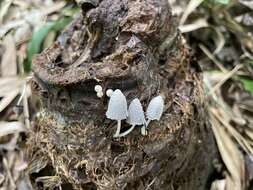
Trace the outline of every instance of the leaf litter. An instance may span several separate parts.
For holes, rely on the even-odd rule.
[[[218,179],[212,183],[211,190],[235,190],[251,188],[253,187],[247,187],[251,184],[252,176],[252,167],[253,141],[252,121],[253,113],[253,95],[252,91],[253,87],[253,65],[251,64],[253,59],[253,38],[252,25],[253,17],[252,13],[253,7],[252,1],[248,0],[230,1],[211,0],[199,1],[178,1],[169,0],[176,9],[181,5],[181,10],[188,10],[184,12],[177,12],[181,17],[181,24],[180,28],[184,33],[195,53],[204,72],[203,76],[206,95],[208,101],[207,106],[210,115],[210,119],[222,160],[227,169],[221,173],[224,179]],[[203,20],[201,24],[199,24],[199,19]]]
[[[68,2],[63,0],[58,1],[44,0],[33,1],[27,0],[4,0],[0,2],[0,153],[1,160],[0,163],[0,190],[12,190],[16,189],[25,190],[32,190],[30,179],[25,172],[28,168],[28,161],[26,157],[26,150],[23,149],[26,139],[26,135],[30,128],[31,124],[31,119],[34,114],[29,112],[35,109],[37,104],[36,100],[31,99],[30,92],[30,84],[29,80],[31,73],[30,67],[27,71],[25,68],[25,62],[27,58],[31,59],[33,53],[39,53],[42,49],[51,44],[56,38],[58,34],[71,19],[72,16],[76,11],[75,1]],[[39,28],[50,23],[53,25],[40,39],[36,38],[31,37],[36,36],[36,32]],[[31,54],[28,50],[29,44],[37,44],[36,51]],[[51,38],[47,38],[47,34],[51,32],[55,34]],[[38,161],[37,168],[41,165]],[[41,162],[42,164],[41,169],[45,162]]]
[[[253,71],[253,65],[247,63],[252,62],[253,46],[252,29],[251,31],[253,17],[252,13],[253,5],[251,1],[241,0],[237,3],[230,1],[222,1],[221,4],[216,1],[209,0],[201,1],[176,1],[170,0],[175,14],[181,15],[181,24],[180,28],[185,35],[194,51],[204,72],[204,78],[207,97],[209,101],[207,106],[210,115],[210,119],[220,153],[226,168],[222,175],[223,179],[216,180],[212,186],[211,190],[237,189],[235,190],[244,189],[252,179],[252,159],[253,133],[253,96]],[[66,1],[34,1],[32,6],[29,1],[15,1],[5,0],[1,2],[0,15],[0,32],[1,46],[5,48],[7,54],[0,53],[1,72],[0,85],[0,116],[3,120],[0,124],[0,140],[1,144],[0,148],[9,150],[3,157],[3,163],[4,169],[0,171],[0,185],[1,189],[15,189],[17,186],[20,189],[32,189],[28,177],[21,177],[21,173],[26,167],[26,162],[21,149],[18,151],[12,151],[18,144],[19,134],[27,131],[26,127],[24,114],[17,116],[13,116],[12,109],[15,101],[22,93],[26,80],[18,66],[18,56],[25,57],[29,56],[26,51],[18,55],[19,48],[27,46],[36,28],[40,27],[42,23],[48,20],[52,14],[57,17],[60,15],[60,10],[66,5]],[[14,18],[10,15],[15,6],[18,7],[18,11],[26,13],[13,19],[8,20],[7,18]],[[38,180],[45,181],[50,184],[50,181],[58,181],[57,176],[49,176]],[[35,163],[40,163],[35,171],[39,171],[44,167],[46,162],[37,158]],[[27,113],[31,105],[29,95],[28,102],[25,108]],[[41,41],[50,33],[48,30]],[[40,52],[40,47],[36,47],[38,50],[34,53]],[[34,20],[28,19],[34,17],[38,18]],[[15,122],[9,119],[15,117]],[[229,72],[236,68],[235,72]],[[31,28],[27,23],[32,24]],[[30,53],[30,60],[33,53]],[[25,64],[21,60],[21,65]]]

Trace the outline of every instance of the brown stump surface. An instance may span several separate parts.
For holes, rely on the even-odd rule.
[[[208,181],[213,170],[212,163],[216,153],[215,145],[204,108],[203,95],[198,65],[192,56],[189,49],[177,29],[176,20],[172,15],[167,0],[149,0],[143,1],[119,0],[87,1],[82,4],[83,13],[72,22],[52,46],[40,54],[34,57],[33,63],[34,77],[32,88],[42,101],[42,108],[37,117],[34,129],[29,142],[29,148],[31,161],[29,171],[37,189],[49,187],[51,189],[61,185],[63,189],[102,189],[106,190],[119,189],[142,190],[146,189],[191,190],[208,189]],[[165,97],[165,108],[161,121],[152,121],[148,128],[148,136],[142,136],[138,127],[126,137],[115,139],[113,135],[116,129],[116,122],[105,118],[108,101],[108,97],[98,98],[94,90],[96,84],[102,85],[105,94],[106,89],[121,89],[129,102],[138,96],[145,109],[152,97],[161,94]],[[122,132],[130,127],[123,120],[122,125]]]

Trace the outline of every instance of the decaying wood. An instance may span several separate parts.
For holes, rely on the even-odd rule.
[[[83,13],[76,17],[52,46],[40,54],[34,57],[33,64],[34,78],[32,87],[34,94],[38,95],[42,103],[42,108],[37,117],[33,132],[29,142],[29,146],[31,162],[29,172],[38,190],[42,181],[44,189],[60,186],[64,189],[88,189],[119,190],[126,189],[135,190],[156,189],[177,190],[195,190],[208,189],[209,181],[213,170],[212,163],[216,153],[215,145],[204,108],[203,95],[200,77],[199,68],[184,40],[177,29],[177,20],[172,15],[167,0],[104,0],[100,1],[80,1]],[[108,89],[121,89],[127,98],[128,103],[136,97],[140,98],[145,110],[152,97],[161,94],[165,97],[165,109],[161,120],[151,122],[148,131],[148,136],[142,136],[138,127],[126,137],[115,139],[113,135],[116,129],[116,122],[106,119],[105,114],[109,97],[98,98],[93,87],[98,84],[103,87],[104,93]],[[122,130],[126,130],[130,126],[123,122]]]

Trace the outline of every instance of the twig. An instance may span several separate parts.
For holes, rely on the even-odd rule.
[[[227,73],[227,69],[223,66],[221,62],[219,62],[211,52],[202,44],[199,45],[199,46],[202,51],[208,56],[208,58],[212,60],[221,71],[225,73],[226,71]]]
[[[145,188],[145,190],[149,190],[150,188],[157,178],[156,176],[151,182],[152,183],[148,184],[147,188]]]
[[[27,87],[25,83],[25,91],[23,99],[24,112],[25,124],[26,128],[29,129],[30,127],[29,112],[28,100],[27,93]]]
[[[241,63],[240,65],[236,65],[231,71],[224,75],[223,79],[219,82],[209,91],[208,95],[212,94],[218,89],[230,78],[240,69],[242,68],[242,67]]]

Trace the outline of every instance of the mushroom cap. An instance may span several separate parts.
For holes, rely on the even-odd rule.
[[[106,117],[113,120],[122,120],[127,118],[128,114],[127,107],[127,103],[126,98],[122,92],[118,89],[112,93],[112,94],[109,101],[108,108],[106,112]]]
[[[104,94],[102,93],[104,92],[100,91],[98,92],[97,93],[97,97],[102,98]]]
[[[108,97],[112,97],[111,96],[113,92],[113,90],[112,89],[108,89],[106,92],[106,94]]]
[[[102,90],[102,86],[100,85],[95,85],[94,90],[97,92],[101,92]]]
[[[164,106],[164,102],[163,98],[159,95],[159,96],[154,97],[150,102],[147,109],[146,114],[148,119],[151,120],[160,120],[161,117],[163,112]]]
[[[137,98],[135,98],[130,104],[128,110],[128,114],[127,123],[131,124],[132,125],[141,125],[145,124],[145,117],[144,113],[140,100]]]

